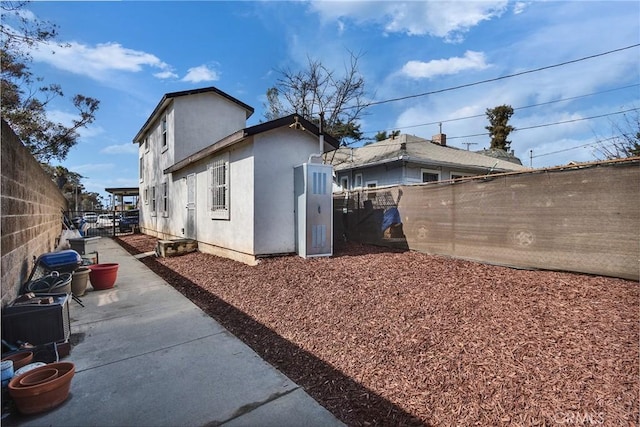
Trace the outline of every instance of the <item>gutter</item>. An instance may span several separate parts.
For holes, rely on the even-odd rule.
[[[372,167],[400,161],[428,167],[438,166],[442,166],[475,170],[482,172],[485,172],[491,168],[478,165],[466,165],[462,164],[437,161],[429,161],[429,162],[419,159],[413,159],[409,156],[401,155],[396,158],[391,159],[389,158],[373,162],[364,163],[346,167],[340,167],[342,166],[349,163],[348,162],[344,162],[339,165],[334,165],[335,171],[343,171],[369,167]],[[524,172],[531,169],[528,168],[517,170],[498,168],[493,168],[493,170],[508,172]]]
[[[185,167],[206,157],[243,140],[248,136],[244,129],[234,133],[199,151],[163,170],[164,174],[172,173],[184,168]]]

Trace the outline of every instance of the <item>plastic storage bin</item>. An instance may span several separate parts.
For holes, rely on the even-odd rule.
[[[97,236],[95,237],[74,238],[68,239],[71,249],[76,251],[81,255],[85,255],[93,252],[97,252],[98,240],[102,237]]]

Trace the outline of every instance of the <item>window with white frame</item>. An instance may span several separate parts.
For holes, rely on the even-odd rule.
[[[149,136],[145,137],[144,142],[144,148],[145,152],[148,152],[149,150],[149,137],[147,137]]]
[[[143,198],[144,204],[148,205],[149,203],[149,187],[147,186],[145,186],[143,193]]]
[[[356,174],[355,173],[355,177],[354,188],[361,188],[363,183],[363,175],[360,173]]]
[[[168,202],[168,181],[167,183],[166,181],[162,183],[162,213],[164,217],[168,217],[168,211],[169,207]]]
[[[344,176],[340,178],[340,186],[341,186],[343,190],[349,190],[349,180],[347,176]]]
[[[375,200],[376,198],[377,192],[369,190],[366,193],[367,200]],[[378,182],[376,181],[367,181],[366,184],[366,188],[369,189],[373,189],[377,187]]]
[[[141,157],[139,160],[139,181],[142,182],[144,181],[144,157]]]
[[[426,169],[421,169],[421,182],[436,182],[440,180],[440,171],[436,170]]]
[[[150,208],[151,212],[151,215],[154,216],[156,215],[156,188],[157,187],[153,186],[151,188],[151,204]]]
[[[229,160],[228,153],[216,158],[207,166],[208,176],[208,207],[212,219],[230,219],[229,198],[230,193],[229,178]]]
[[[162,142],[162,149],[163,151],[167,149],[167,119],[165,115],[162,119],[161,125],[161,129],[162,135],[161,134]]]

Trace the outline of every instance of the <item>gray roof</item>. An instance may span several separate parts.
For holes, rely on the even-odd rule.
[[[489,169],[498,172],[531,170],[529,168],[517,163],[491,157],[470,151],[448,146],[443,146],[426,139],[411,135],[402,134],[394,138],[381,141],[358,148],[342,147],[337,150],[325,154],[325,158],[330,161],[336,171],[346,170],[387,163],[399,160],[426,165],[455,167],[469,169],[485,170]]]

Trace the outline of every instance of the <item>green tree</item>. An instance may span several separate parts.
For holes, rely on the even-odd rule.
[[[56,184],[67,200],[72,210],[91,210],[96,208],[96,206],[101,206],[98,193],[87,192],[81,181],[85,177],[62,166],[52,166],[48,164],[41,164],[44,169]]]
[[[297,71],[289,69],[278,69],[280,76],[273,87],[269,88],[266,93],[265,116],[266,120],[272,120],[294,113],[299,114],[306,119],[316,124],[320,123],[320,114],[324,113],[323,131],[333,136],[344,145],[363,139],[359,121],[365,107],[365,82],[358,70],[358,64],[359,56],[351,54],[350,63],[345,66],[345,74],[339,78],[334,71],[330,70],[319,61],[308,58],[308,63],[305,69]]]
[[[365,146],[373,143],[383,141],[390,138],[393,139],[399,136],[400,134],[400,130],[395,130],[388,134],[386,130],[385,131],[381,131],[377,132],[373,139],[369,139],[368,141],[364,143]]]
[[[53,43],[58,34],[56,25],[48,22],[39,20],[26,12],[25,7],[29,2],[0,2],[1,19],[0,27],[0,59],[2,63],[0,87],[0,110],[2,116],[25,145],[39,162],[48,163],[53,159],[64,160],[71,148],[77,144],[79,136],[78,130],[94,122],[99,100],[78,94],[72,97],[72,104],[77,110],[78,116],[68,125],[53,121],[47,116],[47,108],[54,99],[65,96],[59,84],[43,84],[43,78],[34,76],[28,68],[32,58],[29,52],[36,46],[45,46],[49,43]]]
[[[636,108],[625,114],[623,120],[616,122],[611,121],[612,136],[608,138],[598,138],[595,153],[595,158],[607,160],[640,156],[640,109]]]
[[[485,127],[489,132],[491,139],[490,148],[495,149],[509,150],[511,142],[507,139],[510,133],[516,128],[508,124],[509,120],[514,113],[514,111],[512,107],[508,105],[501,105],[494,108],[486,110],[486,114],[489,121],[490,125]]]

